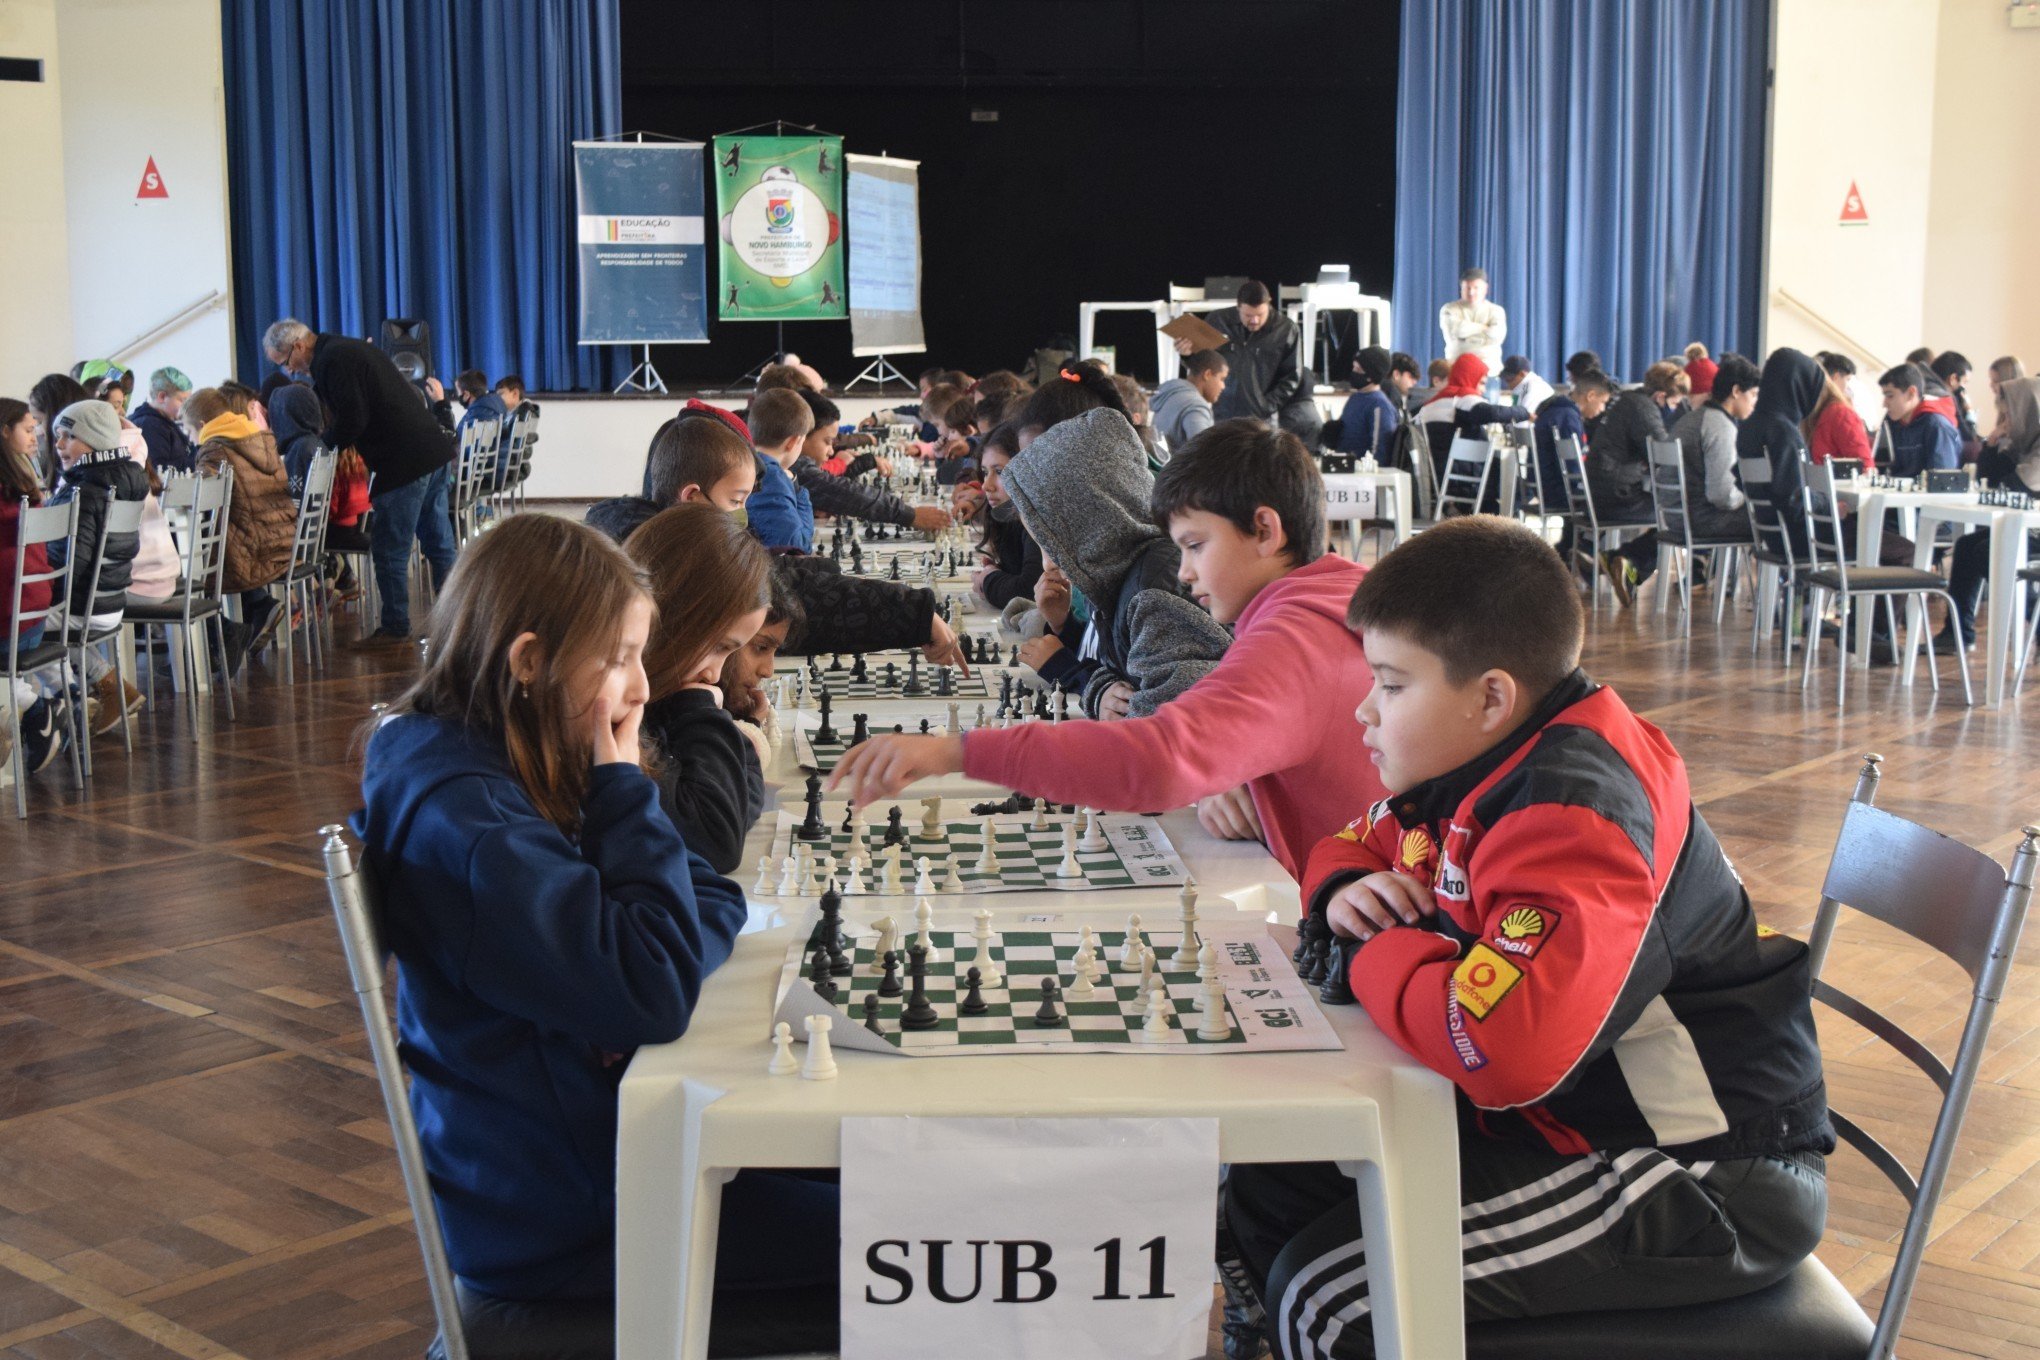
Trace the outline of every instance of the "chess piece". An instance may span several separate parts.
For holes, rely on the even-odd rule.
[[[853,714],[853,729],[846,746],[853,748],[869,740],[868,715],[862,711]]]
[[[806,815],[792,834],[801,841],[814,841],[824,839],[827,833],[821,816],[822,787],[819,775],[811,774],[806,777],[805,787]]]
[[[898,669],[896,663],[890,662],[886,663],[884,674],[884,684],[887,689],[892,689],[898,686]]]
[[[982,842],[979,857],[972,872],[982,876],[995,875],[999,870],[999,862],[995,847],[994,823],[990,816],[983,819],[981,832]]]
[[[928,1000],[926,990],[926,977],[927,961],[925,948],[917,944],[908,949],[909,963],[908,970],[911,986],[901,1019],[903,1030],[922,1031],[937,1028],[940,1017]]]
[[[1198,1038],[1207,1041],[1221,1041],[1230,1037],[1232,1029],[1228,1014],[1224,986],[1214,975],[1202,982],[1199,1009],[1201,1016],[1196,1032]]]
[[[1095,993],[1096,989],[1091,970],[1095,965],[1095,958],[1088,946],[1080,944],[1078,951],[1073,960],[1073,981],[1068,993],[1075,1000],[1089,1000]]]
[[[1062,827],[1062,858],[1055,872],[1056,877],[1064,879],[1083,878],[1083,870],[1076,856],[1076,830],[1073,823],[1064,823]]]
[[[954,701],[947,705],[947,718],[946,733],[953,736],[961,734],[962,730],[960,722],[960,705]]]
[[[938,665],[934,694],[939,697],[949,697],[955,693],[953,673],[952,667],[946,664]]]
[[[961,892],[963,884],[957,869],[954,855],[945,848],[942,857],[942,871],[938,891],[945,893]]]
[[[932,931],[933,923],[932,904],[923,896],[918,901],[916,907],[916,932],[917,944],[924,950],[927,961],[931,963],[940,963],[942,959],[941,952],[934,944]]]
[[[940,813],[942,799],[938,796],[920,798],[922,812],[920,838],[926,840],[943,840],[943,826]],[[951,705],[952,715],[954,714],[954,705]]]
[[[987,706],[983,703],[977,703],[975,710],[975,719],[972,730],[982,730],[986,726]]]
[[[837,673],[843,670],[842,658],[841,654],[832,654],[831,661],[828,670],[832,673]]]
[[[850,678],[853,682],[862,683],[868,682],[869,676],[866,658],[862,652],[853,655],[853,663],[850,673]]]
[[[967,992],[958,1007],[959,1014],[966,1016],[979,1016],[988,1012],[989,1006],[984,1000],[981,993],[982,977],[979,968],[971,967],[966,974]]]
[[[991,951],[994,935],[991,928],[992,913],[987,909],[979,909],[974,915],[974,939],[976,943],[976,952],[972,962],[972,971],[984,981],[985,985],[996,988],[1004,984],[1003,976],[993,962]]]
[[[1068,694],[1059,682],[1055,688],[1053,720],[1059,723],[1067,719],[1068,713]]]
[[[1180,892],[1179,899],[1181,914],[1179,943],[1172,957],[1173,964],[1180,969],[1188,969],[1198,954],[1197,919],[1196,908],[1198,893],[1195,883],[1186,883]]]
[[[1044,830],[1048,827],[1047,814],[1048,800],[1044,798],[1031,799],[1033,816],[1030,825],[1032,830]]]
[[[809,971],[809,982],[816,994],[826,1001],[833,1002],[837,994],[837,988],[833,980],[828,950],[817,947],[810,960]]]
[[[1141,917],[1136,913],[1129,916],[1124,939],[1119,956],[1119,962],[1124,967],[1138,966],[1144,945],[1141,933]]]
[[[805,1025],[808,1035],[808,1049],[806,1061],[800,1072],[802,1079],[820,1081],[835,1079],[839,1073],[830,1047],[829,1034],[833,1021],[831,1015],[812,1015],[805,1018]]]
[[[812,736],[812,741],[817,744],[827,744],[835,742],[840,734],[832,727],[831,716],[832,696],[826,688],[819,691],[820,722]]]
[[[866,862],[863,853],[854,849],[847,859],[847,876],[843,888],[844,895],[866,893],[866,886],[862,876],[862,872]]]
[[[843,947],[839,895],[832,890],[822,897],[819,906],[820,916],[814,939],[829,955],[832,975],[840,977],[851,973],[849,958]]]
[[[1085,826],[1078,847],[1083,853],[1101,853],[1110,849],[1110,844],[1105,834],[1102,812],[1094,809],[1089,811],[1085,818]]]
[[[1155,976],[1157,959],[1156,952],[1152,947],[1143,946],[1138,962],[1140,973],[1140,985],[1145,989]]]
[[[770,855],[759,857],[757,877],[753,887],[753,896],[764,896],[770,894],[772,859]]]
[[[917,651],[909,655],[909,667],[905,684],[900,689],[901,695],[907,697],[917,697],[927,693],[923,683],[920,670],[920,656]]]
[[[882,956],[883,973],[876,990],[877,995],[888,998],[902,995],[903,989],[899,973],[899,953],[894,950],[887,950]]]
[[[889,855],[882,860],[880,891],[887,895],[898,895],[902,890],[901,867],[897,855]]]
[[[767,1069],[769,1075],[777,1076],[790,1075],[799,1070],[799,1063],[792,1054],[792,1031],[789,1022],[780,1022],[775,1026],[773,1038],[774,1052]]]
[[[1166,1042],[1174,1019],[1173,1007],[1164,988],[1158,986],[1149,988],[1144,992],[1145,1004],[1145,1013],[1141,1039],[1147,1042]]]
[[[864,1015],[864,1027],[872,1033],[883,1036],[884,1032],[879,1019],[881,1000],[877,993],[866,993],[862,1003],[862,1008]]]
[[[936,891],[931,873],[931,860],[926,856],[920,856],[915,859],[916,874],[913,892],[924,895]]]
[[[1325,1004],[1337,1006],[1353,1005],[1357,1001],[1351,988],[1349,964],[1350,957],[1344,944],[1336,941],[1328,941],[1326,947],[1326,963],[1319,986],[1319,999]]]
[[[897,804],[888,809],[886,828],[884,834],[884,844],[889,846],[896,845],[905,846],[909,840],[902,823],[902,810]]]
[[[781,858],[781,872],[776,891],[778,895],[783,897],[798,895],[799,883],[797,876],[798,861],[797,857],[790,855]]]
[[[1033,1019],[1034,1026],[1042,1028],[1062,1028],[1067,1022],[1057,1005],[1058,989],[1056,981],[1052,978],[1044,978],[1041,983],[1042,1002]]]

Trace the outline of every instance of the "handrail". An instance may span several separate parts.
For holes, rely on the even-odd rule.
[[[1857,340],[1808,304],[1784,288],[1774,289],[1775,297],[1796,309],[1850,346],[1870,362],[1870,368],[1881,371],[1891,367],[1867,346]]]
[[[113,361],[124,362],[127,357],[167,333],[180,327],[201,314],[224,307],[227,297],[222,290],[214,289],[204,296],[180,309],[169,317],[126,343],[115,348],[108,356]]]

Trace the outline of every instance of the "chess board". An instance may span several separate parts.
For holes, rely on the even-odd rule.
[[[816,742],[813,728],[803,725],[794,731],[794,752],[796,761],[802,769],[825,775],[831,773],[849,746],[855,716],[833,711],[831,721],[835,728],[835,741]],[[920,736],[922,721],[927,722],[927,735],[946,735],[948,731],[948,711],[938,704],[935,708],[895,709],[868,714],[868,732],[873,736],[898,732]],[[973,725],[977,701],[959,702],[959,724],[966,731]],[[818,714],[806,714],[808,719],[818,723]]]
[[[1062,859],[1062,827],[1071,817],[1049,814],[1046,827],[1034,828],[1032,814],[1008,814],[992,817],[998,868],[990,874],[978,873],[975,867],[983,843],[981,818],[943,821],[944,841],[924,838],[917,809],[906,804],[903,824],[909,838],[899,895],[879,894],[879,871],[873,857],[886,829],[883,820],[861,824],[861,837],[843,829],[839,818],[825,817],[827,836],[809,843],[817,857],[834,854],[842,878],[853,846],[867,858],[863,895],[932,898],[1000,892],[1033,891],[1078,892],[1141,887],[1180,888],[1190,881],[1188,871],[1159,823],[1151,817],[1129,814],[1101,814],[1107,849],[1075,852],[1082,875],[1066,879],[1056,875]],[[772,873],[775,883],[781,858],[796,854],[794,832],[804,813],[781,809],[773,845]],[[913,894],[914,859],[928,856],[937,889],[923,894]],[[950,853],[961,888],[941,890],[941,853]],[[968,807],[962,800],[945,800],[945,811]],[[859,894],[845,892],[846,905],[857,901]]]
[[[832,721],[847,714],[847,701],[905,699],[940,704],[950,699],[967,700],[996,699],[999,683],[989,667],[973,665],[967,677],[953,667],[951,674],[953,695],[936,695],[938,667],[923,659],[920,666],[921,694],[902,693],[911,672],[909,663],[886,656],[876,658],[866,655],[866,679],[854,681],[849,663],[840,670],[821,669],[819,682],[832,696]],[[777,673],[784,675],[807,673],[808,696],[802,707],[815,705],[814,691],[815,677],[802,666]],[[890,682],[886,679],[888,663],[895,667]]]
[[[832,1001],[821,997],[806,979],[807,936],[790,946],[781,974],[774,1022],[786,1021],[804,1042],[806,1015],[831,1013],[830,1045],[916,1057],[1065,1052],[1175,1053],[1335,1050],[1343,1047],[1283,950],[1255,925],[1226,923],[1206,929],[1200,921],[1200,933],[1215,944],[1230,1032],[1222,1040],[1198,1037],[1204,991],[1192,959],[1179,967],[1173,958],[1177,932],[1146,933],[1147,943],[1170,956],[1157,967],[1176,1018],[1164,1033],[1148,1034],[1138,966],[1120,962],[1124,930],[1097,931],[1099,973],[1089,1000],[1070,995],[1081,931],[1067,924],[996,932],[988,950],[1003,985],[980,988],[987,1012],[967,1017],[958,1010],[968,988],[964,976],[976,958],[976,943],[969,931],[933,931],[940,962],[929,962],[924,986],[939,1021],[933,1029],[906,1031],[899,1020],[909,997],[879,997],[877,1034],[864,1024],[864,997],[876,993],[884,975],[873,932],[855,935],[851,975],[833,979],[838,992]],[[1032,1023],[1042,1003],[1041,981],[1057,978],[1063,1026],[1050,1028]]]

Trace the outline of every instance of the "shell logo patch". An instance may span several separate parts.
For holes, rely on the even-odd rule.
[[[1560,914],[1546,907],[1516,906],[1504,914],[1496,926],[1494,944],[1497,949],[1523,959],[1533,959],[1548,940],[1562,918]]]
[[[1429,834],[1423,828],[1412,828],[1403,834],[1398,853],[1398,867],[1416,876],[1428,877],[1425,871],[1434,848]]]
[[[1454,970],[1452,976],[1454,994],[1461,1008],[1476,1021],[1483,1021],[1490,1013],[1522,979],[1523,972],[1502,955],[1483,942],[1475,944]]]
[[[1758,939],[1765,939],[1777,937],[1780,933],[1776,929],[1760,923],[1756,927],[1756,935]]]

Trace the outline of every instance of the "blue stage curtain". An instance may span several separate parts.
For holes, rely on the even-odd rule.
[[[1406,0],[1402,8],[1394,294],[1397,344],[1423,360],[1442,352],[1437,308],[1457,296],[1461,268],[1482,265],[1510,321],[1505,353],[1523,353],[1551,377],[1574,350],[1596,349],[1613,372],[1635,380],[1647,365],[1695,340],[1755,356],[1760,302],[1768,0],[1689,4],[1665,0]]]
[[[258,349],[268,323],[290,314],[321,330],[370,338],[385,317],[419,317],[431,323],[434,373],[479,367],[491,378],[518,372],[531,390],[611,387],[622,350],[577,346],[572,140],[618,132],[621,114],[618,0],[223,0],[237,362],[249,379],[269,370]]]

